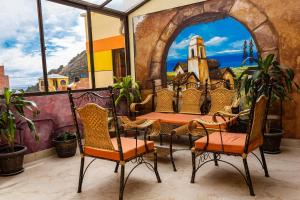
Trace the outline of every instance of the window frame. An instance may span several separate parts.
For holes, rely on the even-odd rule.
[[[126,13],[115,11],[116,10],[105,9],[101,7],[95,7],[91,5],[78,4],[70,1],[52,0],[46,0],[48,1],[66,6],[80,9],[86,12],[87,20],[87,33],[89,38],[88,43],[90,51],[86,54],[90,57],[92,87],[87,89],[73,90],[76,92],[94,91],[103,90],[103,88],[97,88],[96,85],[95,74],[93,49],[94,49],[93,43],[92,24],[91,12],[102,14],[121,19],[124,23],[125,33],[125,52],[126,74],[129,75],[131,74],[130,69],[130,60],[128,60],[130,57],[129,41],[128,18],[128,14]],[[45,90],[37,92],[29,92],[24,94],[24,96],[39,96],[59,94],[64,94],[68,91],[58,91],[50,92],[49,90],[48,73],[46,53],[45,39],[44,26],[43,12],[42,7],[42,0],[31,0],[36,2],[37,8],[36,15],[37,13],[40,42],[41,54],[43,74],[43,78],[44,86]],[[108,3],[109,1],[105,2]]]

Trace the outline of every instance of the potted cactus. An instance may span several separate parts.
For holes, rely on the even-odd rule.
[[[39,112],[36,105],[33,101],[29,101],[25,100],[23,96],[25,92],[21,91],[18,93],[13,92],[6,88],[4,90],[3,98],[0,99],[0,144],[2,144],[0,148],[0,175],[5,176],[17,174],[23,172],[23,163],[24,155],[28,147],[20,144],[16,144],[17,132],[17,124],[25,121],[31,132],[36,141],[39,139],[36,131],[34,122],[32,120],[25,116],[25,110],[31,112],[34,118]]]

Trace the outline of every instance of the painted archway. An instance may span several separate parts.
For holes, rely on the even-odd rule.
[[[150,75],[151,79],[160,79],[164,82],[166,82],[166,57],[169,48],[174,39],[181,30],[188,26],[195,24],[209,22],[228,17],[232,17],[243,24],[248,29],[256,43],[258,50],[262,56],[272,53],[278,56],[278,37],[276,32],[265,13],[261,11],[253,4],[248,0],[211,0],[200,3],[194,4],[188,6],[177,8],[176,13],[164,28],[161,33],[159,38],[155,46],[152,51],[150,62]]]

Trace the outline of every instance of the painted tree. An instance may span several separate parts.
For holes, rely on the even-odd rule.
[[[254,61],[253,48],[253,41],[254,40],[250,39],[249,44],[249,61],[251,65]]]
[[[243,60],[247,59],[248,55],[247,50],[247,40],[244,41],[243,50]]]

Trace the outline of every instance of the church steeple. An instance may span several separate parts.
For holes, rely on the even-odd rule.
[[[198,35],[192,37],[189,44],[188,63],[188,71],[190,72],[194,72],[195,74],[199,79],[201,84],[205,84],[207,78],[210,83],[209,76],[208,66],[206,58],[206,52],[204,43],[203,39],[199,36]]]

